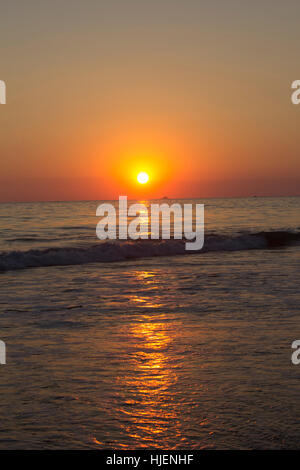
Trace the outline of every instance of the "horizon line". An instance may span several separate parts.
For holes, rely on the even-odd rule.
[[[260,195],[238,196],[202,196],[192,197],[176,197],[144,198],[128,198],[128,201],[158,201],[191,200],[214,199],[244,199],[267,198],[294,198],[300,197],[300,194],[291,195]],[[0,204],[14,204],[51,203],[63,203],[86,202],[100,202],[104,201],[113,202],[118,201],[118,198],[112,199],[102,199],[80,199],[44,200],[29,200],[23,201],[19,200],[13,201],[0,201]]]

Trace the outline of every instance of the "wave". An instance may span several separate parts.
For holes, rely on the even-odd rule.
[[[233,236],[212,234],[206,235],[204,246],[201,251],[185,251],[185,240],[155,240],[119,241],[106,241],[95,244],[77,247],[56,247],[44,249],[31,249],[27,251],[18,251],[4,252],[0,253],[0,271],[14,270],[37,267],[76,265],[99,262],[106,262],[123,261],[140,258],[162,256],[198,254],[213,251],[233,251],[259,249],[277,248],[300,243],[300,232],[283,231],[265,231],[254,233],[247,233]]]

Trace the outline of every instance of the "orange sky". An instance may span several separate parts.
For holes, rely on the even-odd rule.
[[[300,5],[292,1],[288,8],[281,2],[254,2],[247,4],[231,0],[227,2],[183,2],[175,0],[144,2],[133,0],[102,2],[74,0],[72,10],[60,3],[41,4],[34,0],[25,3],[7,4],[1,8],[0,52],[1,56],[1,77],[7,84],[7,105],[0,105],[0,201],[104,199],[113,199],[124,193],[132,198],[163,197],[185,197],[299,194],[300,180],[300,108],[291,104],[290,84],[299,77],[296,59],[299,55],[300,33],[298,22]],[[148,171],[150,178],[149,184],[140,186],[135,182],[138,171]]]

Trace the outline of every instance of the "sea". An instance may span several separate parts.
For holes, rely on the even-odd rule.
[[[172,239],[146,240],[99,240],[96,235],[97,207],[105,201],[0,203],[0,339],[6,344],[6,364],[0,364],[0,449],[294,449],[300,447],[300,366],[292,363],[292,342],[300,337],[300,197],[252,197],[246,198],[163,200],[168,204],[204,204],[204,245],[200,251],[186,251],[183,240]],[[146,207],[162,201],[141,201]],[[118,201],[110,201],[118,211]]]

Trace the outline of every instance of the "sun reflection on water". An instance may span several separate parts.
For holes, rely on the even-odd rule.
[[[131,441],[138,442],[139,447],[148,447],[152,444],[158,447],[163,446],[170,430],[177,435],[180,441],[180,430],[178,410],[174,404],[174,393],[172,389],[177,381],[176,368],[171,365],[168,351],[179,332],[163,313],[155,313],[155,315],[145,314],[139,317],[137,322],[133,323],[128,333],[128,340],[133,347],[133,352],[130,356],[127,374],[119,379],[121,385],[127,392],[127,396],[119,410],[121,416],[126,417],[124,423],[125,431]],[[148,278],[148,274],[144,273],[144,279]]]

